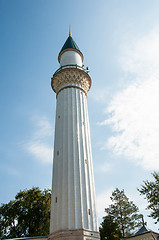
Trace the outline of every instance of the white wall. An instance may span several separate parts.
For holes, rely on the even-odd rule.
[[[64,52],[61,56],[60,61],[60,65],[62,66],[72,64],[76,64],[82,67],[82,60],[80,54],[74,51],[68,51]]]

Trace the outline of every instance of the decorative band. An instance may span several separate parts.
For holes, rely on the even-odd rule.
[[[76,88],[81,90],[82,91],[83,91],[87,98],[87,94],[86,91],[84,91],[84,89],[78,86],[66,86],[62,88],[57,92],[56,97],[57,99],[58,94],[63,90],[67,88]]]
[[[91,79],[87,72],[82,71],[84,70],[70,68],[61,70],[55,74],[53,76],[51,79],[51,84],[52,88],[56,94],[64,85],[74,85],[79,86],[87,93],[89,90],[91,86]]]

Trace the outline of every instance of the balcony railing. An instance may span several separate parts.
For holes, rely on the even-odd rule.
[[[54,75],[60,71],[64,69],[71,68],[79,69],[87,73],[88,75],[89,69],[88,71],[88,67],[85,69],[82,67],[76,64],[70,64],[68,65],[61,66],[58,70],[57,68],[56,73],[55,71]]]

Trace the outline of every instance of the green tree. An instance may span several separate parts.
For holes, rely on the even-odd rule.
[[[42,236],[48,235],[49,231],[50,205],[51,205],[51,190],[47,189],[42,191],[38,188],[34,188],[18,192],[16,196],[15,195],[15,200],[11,201],[7,204],[2,204],[0,208],[0,230],[1,238],[11,238],[24,237],[31,236],[29,237],[35,236],[44,235]]]
[[[149,180],[143,181],[144,183],[141,187],[141,189],[138,189],[141,195],[144,195],[148,202],[148,205],[146,209],[150,209],[151,211],[150,215],[147,216],[151,217],[156,220],[155,223],[157,224],[159,221],[159,173],[155,172],[151,174],[153,175],[154,180],[152,181],[147,181]]]
[[[102,221],[101,226],[99,230],[100,230],[100,236],[101,240],[106,240],[104,239],[111,240],[120,240],[122,237],[122,235],[118,225],[118,222],[114,220],[112,216],[110,215],[108,215],[103,218],[103,223]]]
[[[130,236],[131,235],[133,230],[142,225],[142,216],[143,215],[139,214],[139,210],[137,206],[132,202],[134,201],[130,201],[128,197],[125,195],[124,190],[121,190],[121,191],[117,188],[112,192],[112,196],[110,197],[112,201],[112,203],[109,207],[105,209],[105,212],[113,218],[113,221],[118,223],[118,226],[122,234],[122,237]]]

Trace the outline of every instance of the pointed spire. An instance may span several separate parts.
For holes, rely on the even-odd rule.
[[[69,26],[69,36],[65,42],[58,56],[58,60],[60,63],[60,58],[63,53],[63,52],[68,51],[73,51],[78,52],[81,56],[83,62],[83,55],[76,43],[73,39],[71,35],[71,23]]]
[[[141,215],[142,221],[143,226],[145,226],[144,217],[145,216]]]
[[[69,36],[71,36],[71,23],[69,26]]]

